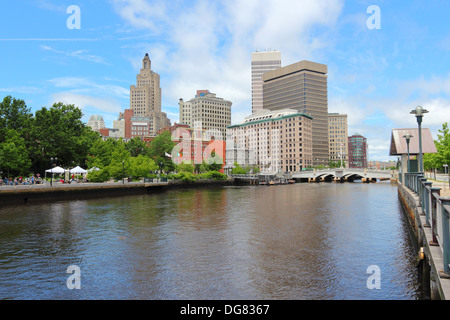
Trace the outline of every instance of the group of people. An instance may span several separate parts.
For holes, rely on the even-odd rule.
[[[18,177],[10,178],[6,177],[2,178],[0,175],[0,185],[9,185],[13,186],[20,185],[33,185],[37,183],[41,180],[40,179],[35,177],[34,173],[31,177],[23,178],[22,176]]]

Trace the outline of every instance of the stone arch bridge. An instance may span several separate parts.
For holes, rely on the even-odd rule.
[[[360,180],[363,182],[375,182],[378,180],[389,180],[394,177],[394,172],[390,170],[375,170],[367,169],[345,168],[338,168],[336,169],[317,170],[305,171],[291,174],[291,178],[296,180],[298,182],[329,182],[333,181],[340,182],[352,182],[356,180]]]

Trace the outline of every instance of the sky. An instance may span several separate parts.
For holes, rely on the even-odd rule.
[[[188,0],[157,1],[147,0],[36,0],[7,1],[1,0],[0,9],[0,98],[10,95],[25,102],[33,112],[58,102],[73,104],[82,109],[85,123],[93,114],[103,116],[107,127],[111,127],[118,114],[129,107],[129,87],[135,84],[144,55],[148,53],[152,63],[152,70],[161,76],[162,111],[166,112],[173,123],[179,120],[178,99],[190,100],[198,90],[208,90],[225,99],[232,101],[232,124],[238,123],[251,113],[251,54],[255,51],[277,50],[281,52],[283,66],[305,60],[326,64],[328,68],[328,110],[348,115],[349,135],[359,133],[368,139],[370,160],[397,160],[388,155],[392,128],[417,128],[416,118],[409,113],[419,104],[429,111],[424,118],[422,126],[430,129],[435,140],[444,122],[450,121],[450,0],[375,1],[355,0]]]

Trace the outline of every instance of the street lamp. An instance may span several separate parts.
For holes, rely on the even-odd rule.
[[[421,125],[424,114],[430,112],[425,109],[423,109],[420,105],[410,112],[410,114],[415,114],[417,120],[419,132],[419,172],[423,172],[423,164],[422,145]]]
[[[53,161],[55,161],[55,165],[57,161],[57,157],[53,158],[52,156],[51,158],[51,177],[50,184],[52,187],[53,173]]]
[[[123,176],[122,174],[123,178],[123,185],[124,183],[124,161],[122,161],[123,165]]]
[[[409,146],[410,140],[413,136],[410,134],[406,134],[402,137],[406,139],[407,147],[407,172],[410,173],[410,159]]]

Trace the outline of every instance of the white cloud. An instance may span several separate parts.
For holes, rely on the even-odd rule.
[[[305,59],[311,59],[314,53],[326,45],[326,41],[319,35],[312,36],[310,31],[313,26],[319,25],[325,28],[332,28],[341,13],[343,5],[343,0],[315,1],[311,0],[303,1],[292,0],[272,1],[265,0],[227,1],[207,1],[201,0],[192,2],[182,1],[171,2],[135,0],[112,0],[115,10],[128,26],[158,35],[157,46],[148,41],[134,44],[134,48],[129,48],[129,58],[134,68],[139,68],[144,54],[148,52],[152,61],[152,69],[165,76],[161,79],[164,104],[176,107],[180,98],[188,100],[194,97],[196,90],[207,89],[221,97],[233,102],[233,113],[238,112],[244,116],[251,113],[251,53],[257,49],[273,48],[282,51],[284,65]],[[239,119],[232,117],[240,122],[243,118]]]
[[[109,84],[99,84],[85,78],[79,77],[63,77],[47,80],[47,83],[55,87],[60,88],[70,88],[71,93],[89,93],[102,96],[110,97],[112,96],[121,99],[129,99],[129,89],[120,86]]]
[[[373,33],[367,33],[365,9],[343,16],[344,0],[317,1],[282,0],[278,1],[260,0],[197,1],[191,2],[180,1],[172,2],[133,0],[111,0],[117,13],[124,21],[129,31],[140,30],[147,37],[149,33],[155,36],[140,40],[138,32],[134,44],[122,47],[133,68],[138,72],[144,54],[148,52],[152,61],[152,69],[161,75],[163,104],[176,111],[179,99],[189,100],[194,97],[196,90],[207,89],[225,99],[233,101],[232,123],[238,122],[251,113],[251,53],[256,50],[276,49],[282,52],[282,64],[287,65],[304,59],[329,64],[329,111],[348,114],[350,135],[357,132],[368,137],[371,159],[388,159],[390,133],[392,128],[416,126],[415,117],[408,113],[418,104],[424,105],[434,116],[425,120],[426,125],[433,125],[433,131],[449,118],[450,77],[444,78],[420,79],[414,81],[386,84],[386,72],[392,68],[392,63],[399,67],[399,62],[392,59],[400,55],[398,44],[392,47],[392,54],[380,55],[373,44]],[[354,38],[342,40],[350,45],[341,47],[339,37],[346,33],[339,32],[349,27]],[[443,93],[449,97],[437,97]],[[333,58],[325,58],[331,53]],[[361,43],[369,44],[361,47]]]
[[[52,100],[50,104],[61,102],[65,104],[72,104],[81,109],[84,110],[87,108],[93,108],[101,114],[108,113],[118,115],[122,108],[119,102],[113,99],[93,97],[91,96],[77,94],[70,92],[60,92],[52,94],[51,99]]]
[[[19,94],[38,94],[43,92],[44,91],[40,88],[27,86],[18,86],[16,87],[0,88],[0,92],[14,93]]]
[[[117,13],[130,25],[135,28],[147,29],[157,33],[161,32],[162,23],[166,18],[166,3],[163,1],[149,2],[145,0],[112,0],[113,5]]]
[[[96,63],[109,65],[109,63],[107,63],[103,57],[93,55],[89,54],[87,50],[65,51],[57,50],[49,46],[45,45],[40,45],[41,49],[55,53],[63,55],[70,57],[73,57],[82,60],[84,60]]]

